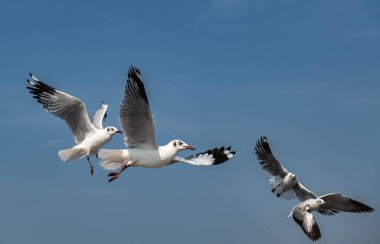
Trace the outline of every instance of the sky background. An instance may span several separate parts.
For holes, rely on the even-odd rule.
[[[331,192],[342,193],[380,210],[379,178],[380,118],[380,1],[327,0],[323,1],[280,0],[126,1],[34,1],[2,0],[0,4],[0,90],[1,125],[0,216],[0,243],[115,243],[185,243],[311,243],[292,219],[286,217],[297,202],[278,199],[270,193],[267,172],[262,170],[253,153],[254,144],[261,135],[267,136],[275,154],[289,170],[296,174],[303,184],[319,195]],[[114,183],[107,183],[106,171],[101,170],[94,157],[95,175],[91,177],[86,159],[66,164],[60,161],[57,151],[74,146],[73,138],[65,123],[42,109],[25,89],[28,71],[56,88],[76,96],[86,103],[90,116],[100,105],[101,99],[110,105],[106,125],[119,126],[118,115],[128,69],[132,64],[141,69],[156,122],[157,142],[162,145],[173,139],[181,139],[201,151],[217,146],[230,145],[238,152],[230,162],[214,167],[198,167],[180,164],[160,169],[130,168]],[[331,217],[314,214],[323,233],[319,243],[380,243],[379,213],[369,214],[341,214]],[[117,135],[105,148],[124,148],[122,136]],[[183,152],[180,156],[187,156],[193,152]]]

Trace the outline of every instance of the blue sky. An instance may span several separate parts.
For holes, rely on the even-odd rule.
[[[379,179],[380,71],[380,5],[378,1],[225,0],[197,1],[75,1],[4,1],[0,2],[0,52],[1,94],[2,165],[0,175],[1,210],[0,215],[0,243],[272,243],[280,241],[287,243],[306,243],[310,242],[292,219],[285,218],[296,201],[277,200],[269,191],[268,174],[261,169],[253,154],[254,143],[262,135],[268,136],[273,152],[308,188],[321,195],[330,192],[340,192],[380,210]],[[107,184],[106,172],[96,165],[94,177],[89,175],[87,162],[83,160],[65,164],[57,156],[58,150],[73,146],[73,139],[65,123],[42,109],[27,92],[25,79],[29,71],[52,86],[83,99],[91,116],[98,107],[101,99],[110,105],[109,115],[105,124],[119,127],[118,114],[128,68],[132,63],[141,69],[152,108],[155,115],[158,144],[165,144],[172,139],[181,139],[201,150],[223,145],[231,145],[238,153],[229,163],[213,167],[197,167],[179,164],[158,170],[138,168],[127,169],[115,183]],[[371,214],[340,214],[335,217],[316,216],[322,232],[320,243],[376,243],[380,240],[378,212]],[[123,148],[122,136],[115,136],[106,148]]]

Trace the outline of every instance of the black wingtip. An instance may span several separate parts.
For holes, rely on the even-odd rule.
[[[216,165],[221,164],[227,161],[233,157],[236,153],[235,151],[231,151],[231,146],[225,147],[223,145],[223,147],[211,149],[209,153],[211,153],[215,159],[213,165]]]
[[[265,136],[261,136],[259,140],[256,142],[255,153],[257,157],[257,159],[261,160],[264,156],[266,154],[272,154],[271,148],[270,148],[267,137]]]
[[[127,92],[131,94],[133,96],[137,96],[143,99],[149,104],[149,103],[145,89],[143,80],[139,69],[132,65],[131,65],[128,72],[128,77]]]

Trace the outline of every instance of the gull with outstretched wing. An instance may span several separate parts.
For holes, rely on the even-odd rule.
[[[331,216],[339,212],[366,213],[373,212],[374,209],[362,203],[340,194],[334,193],[330,193],[319,197],[300,183],[297,177],[292,173],[286,170],[273,154],[269,145],[268,140],[264,135],[256,142],[255,152],[258,160],[264,170],[271,174],[269,181],[273,191],[279,197],[286,199],[291,199],[296,197],[301,201],[293,209],[289,217],[292,216],[295,221],[309,238],[314,241],[319,239],[321,235],[319,227],[314,217],[311,212],[316,211],[321,214]]]
[[[158,146],[156,142],[153,114],[151,110],[140,71],[135,67],[131,66],[128,73],[128,77],[123,100],[120,109],[120,122],[125,136],[124,141],[127,149],[119,150],[103,149],[99,151],[100,165],[107,170],[120,170],[109,174],[109,182],[117,179],[124,170],[130,166],[137,167],[158,168],[180,162],[196,165],[214,165],[221,164],[234,156],[235,152],[231,151],[231,147],[224,147],[207,150],[207,151],[185,158],[177,156],[178,153],[186,149],[195,150],[193,147],[180,140],[173,140],[163,146]]]
[[[73,96],[58,90],[50,86],[38,79],[30,73],[31,80],[27,79],[27,82],[31,85],[26,87],[33,96],[42,106],[45,110],[62,119],[65,121],[73,133],[75,141],[77,145],[70,149],[60,150],[58,153],[59,157],[65,162],[71,160],[86,157],[90,167],[90,171],[93,176],[93,167],[90,159],[90,155],[97,155],[99,149],[111,140],[114,134],[123,133],[112,126],[104,128],[103,127],[102,123],[105,117],[108,105],[102,103],[102,107],[96,112],[92,120],[89,118],[85,104],[80,100]]]

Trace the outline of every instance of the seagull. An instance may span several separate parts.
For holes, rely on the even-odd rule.
[[[293,216],[293,218],[300,226],[306,235],[313,241],[318,240],[321,236],[320,229],[311,212],[312,211],[316,211],[321,214],[331,216],[341,212],[364,213],[374,212],[374,209],[362,203],[338,193],[330,193],[319,197],[300,183],[297,177],[292,173],[285,169],[272,153],[267,138],[263,135],[256,144],[255,152],[260,163],[263,169],[267,171],[271,174],[269,182],[272,188],[272,192],[278,197],[286,199],[291,199],[297,197],[301,202],[295,206],[288,217]]]
[[[311,211],[326,212],[331,212],[336,213],[340,212],[363,213],[369,213],[374,211],[374,209],[362,203],[345,196],[341,194],[334,193],[330,193],[313,199],[309,199],[302,202],[296,205],[292,210],[288,217],[292,216],[295,221],[309,238],[314,241],[318,240],[322,236],[318,225]]]
[[[102,105],[100,109],[96,111],[92,119],[89,118],[85,104],[80,100],[73,96],[58,90],[46,84],[30,73],[29,74],[31,79],[26,81],[31,85],[26,87],[33,96],[42,106],[45,110],[62,119],[65,121],[73,133],[75,141],[77,145],[70,149],[60,150],[58,154],[61,160],[65,162],[71,160],[86,157],[90,167],[90,172],[93,176],[93,167],[89,156],[96,154],[96,157],[99,149],[111,140],[114,135],[123,132],[112,126],[104,128],[102,124],[104,119],[105,119],[108,106],[102,102]]]
[[[296,175],[288,171],[281,164],[272,153],[272,152],[266,137],[262,136],[256,144],[255,151],[258,160],[264,170],[268,171],[271,175],[269,181],[271,188],[272,193],[275,193],[277,197],[288,199],[292,199],[296,197],[293,192],[293,188],[300,184],[297,179]]]
[[[100,164],[103,169],[117,171],[109,174],[109,182],[117,179],[124,170],[130,166],[135,167],[159,168],[179,162],[195,165],[202,165],[204,166],[221,164],[234,156],[235,152],[231,151],[231,147],[223,147],[211,149],[186,158],[175,156],[180,152],[187,149],[192,150],[196,149],[179,139],[173,140],[163,146],[158,146],[156,142],[153,115],[149,103],[140,71],[136,67],[131,66],[128,72],[128,77],[123,100],[120,109],[120,122],[125,136],[124,141],[127,149],[121,150],[101,149],[99,152]]]

